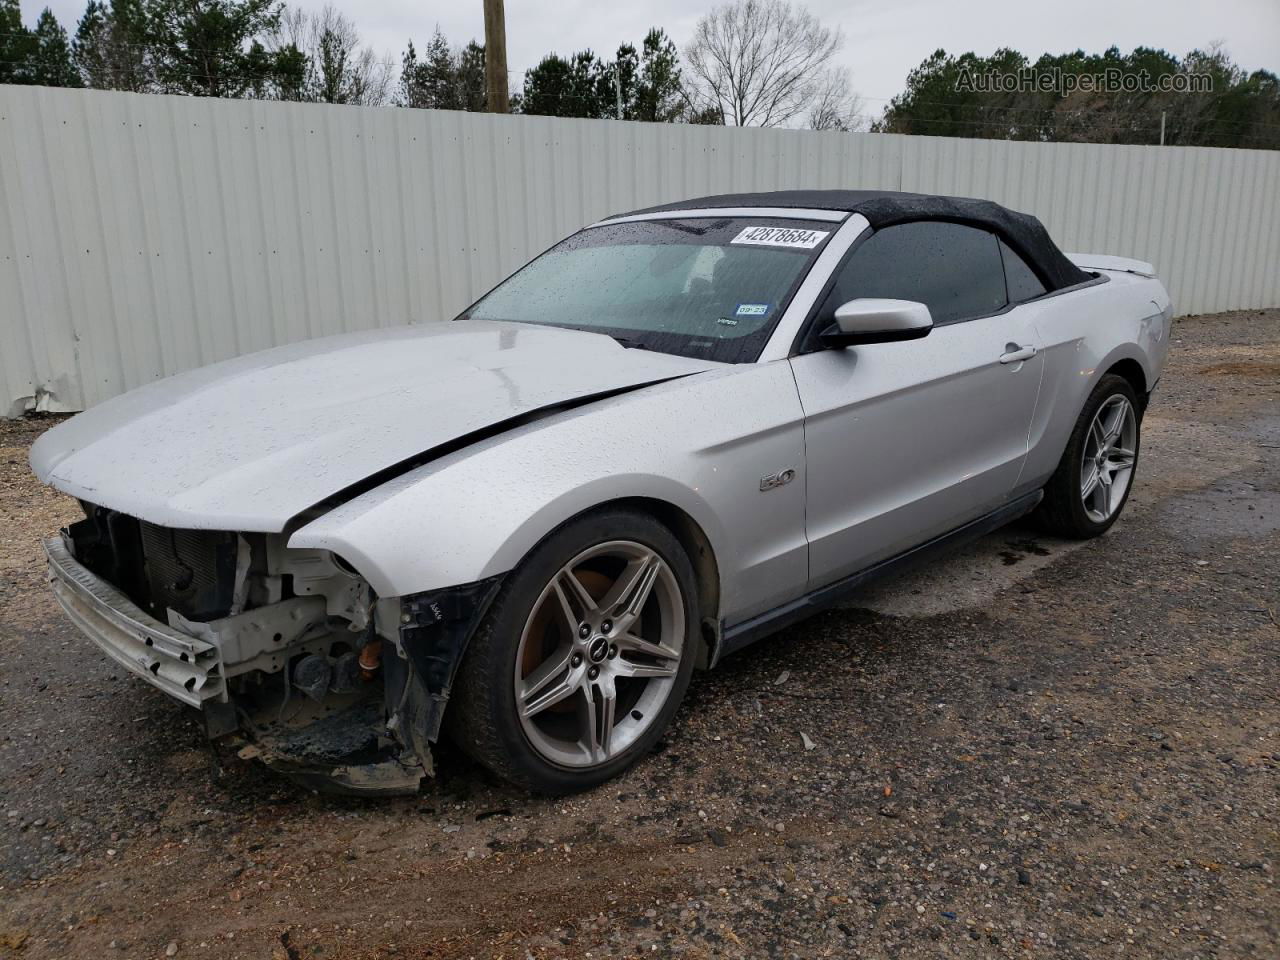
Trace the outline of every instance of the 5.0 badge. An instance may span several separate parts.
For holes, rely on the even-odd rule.
[[[762,477],[760,481],[759,490],[765,491],[788,484],[796,477],[796,471],[792,467],[779,472]]]

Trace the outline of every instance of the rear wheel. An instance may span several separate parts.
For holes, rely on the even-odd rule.
[[[538,546],[510,575],[471,643],[460,671],[448,717],[452,736],[471,756],[505,779],[546,793],[566,793],[592,787],[616,775],[649,751],[668,725],[688,686],[698,636],[694,576],[688,559],[676,538],[658,521],[637,512],[610,509],[571,521]]]
[[[1061,462],[1045,488],[1045,497],[1037,515],[1046,531],[1065,537],[1083,539],[1101,535],[1115,522],[1127,501],[1136,471],[1140,442],[1140,420],[1138,399],[1131,385],[1122,377],[1108,374],[1102,378],[1088,398],[1069,440]]]

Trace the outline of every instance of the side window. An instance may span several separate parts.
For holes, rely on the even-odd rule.
[[[1047,292],[1043,284],[1022,258],[1001,240],[999,244],[1005,272],[1009,301],[1013,303],[1022,303],[1043,295]]]
[[[997,237],[985,231],[950,222],[922,221],[883,228],[861,243],[844,266],[818,317],[818,327],[823,330],[832,320],[836,307],[854,298],[890,298],[924,302],[929,308],[935,325],[995,313],[1007,306],[1005,278]]]

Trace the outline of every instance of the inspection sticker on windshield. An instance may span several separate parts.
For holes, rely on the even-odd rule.
[[[828,235],[828,231],[778,227],[755,226],[743,229],[730,243],[734,244],[742,244],[812,249],[822,242]]]
[[[769,308],[769,304],[760,304],[744,303],[738,305],[735,312],[735,316],[741,317],[748,316],[763,316],[767,314]]]

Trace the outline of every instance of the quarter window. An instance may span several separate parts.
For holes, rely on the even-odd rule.
[[[882,228],[860,244],[843,268],[819,315],[818,330],[824,329],[833,319],[835,308],[855,298],[889,298],[923,302],[928,306],[935,325],[996,313],[1007,305],[1005,276],[997,237],[991,233],[971,227],[945,222],[921,221]]]
[[[1022,258],[1001,240],[999,244],[1005,272],[1009,302],[1014,303],[1022,303],[1043,295],[1047,292],[1043,284]]]

